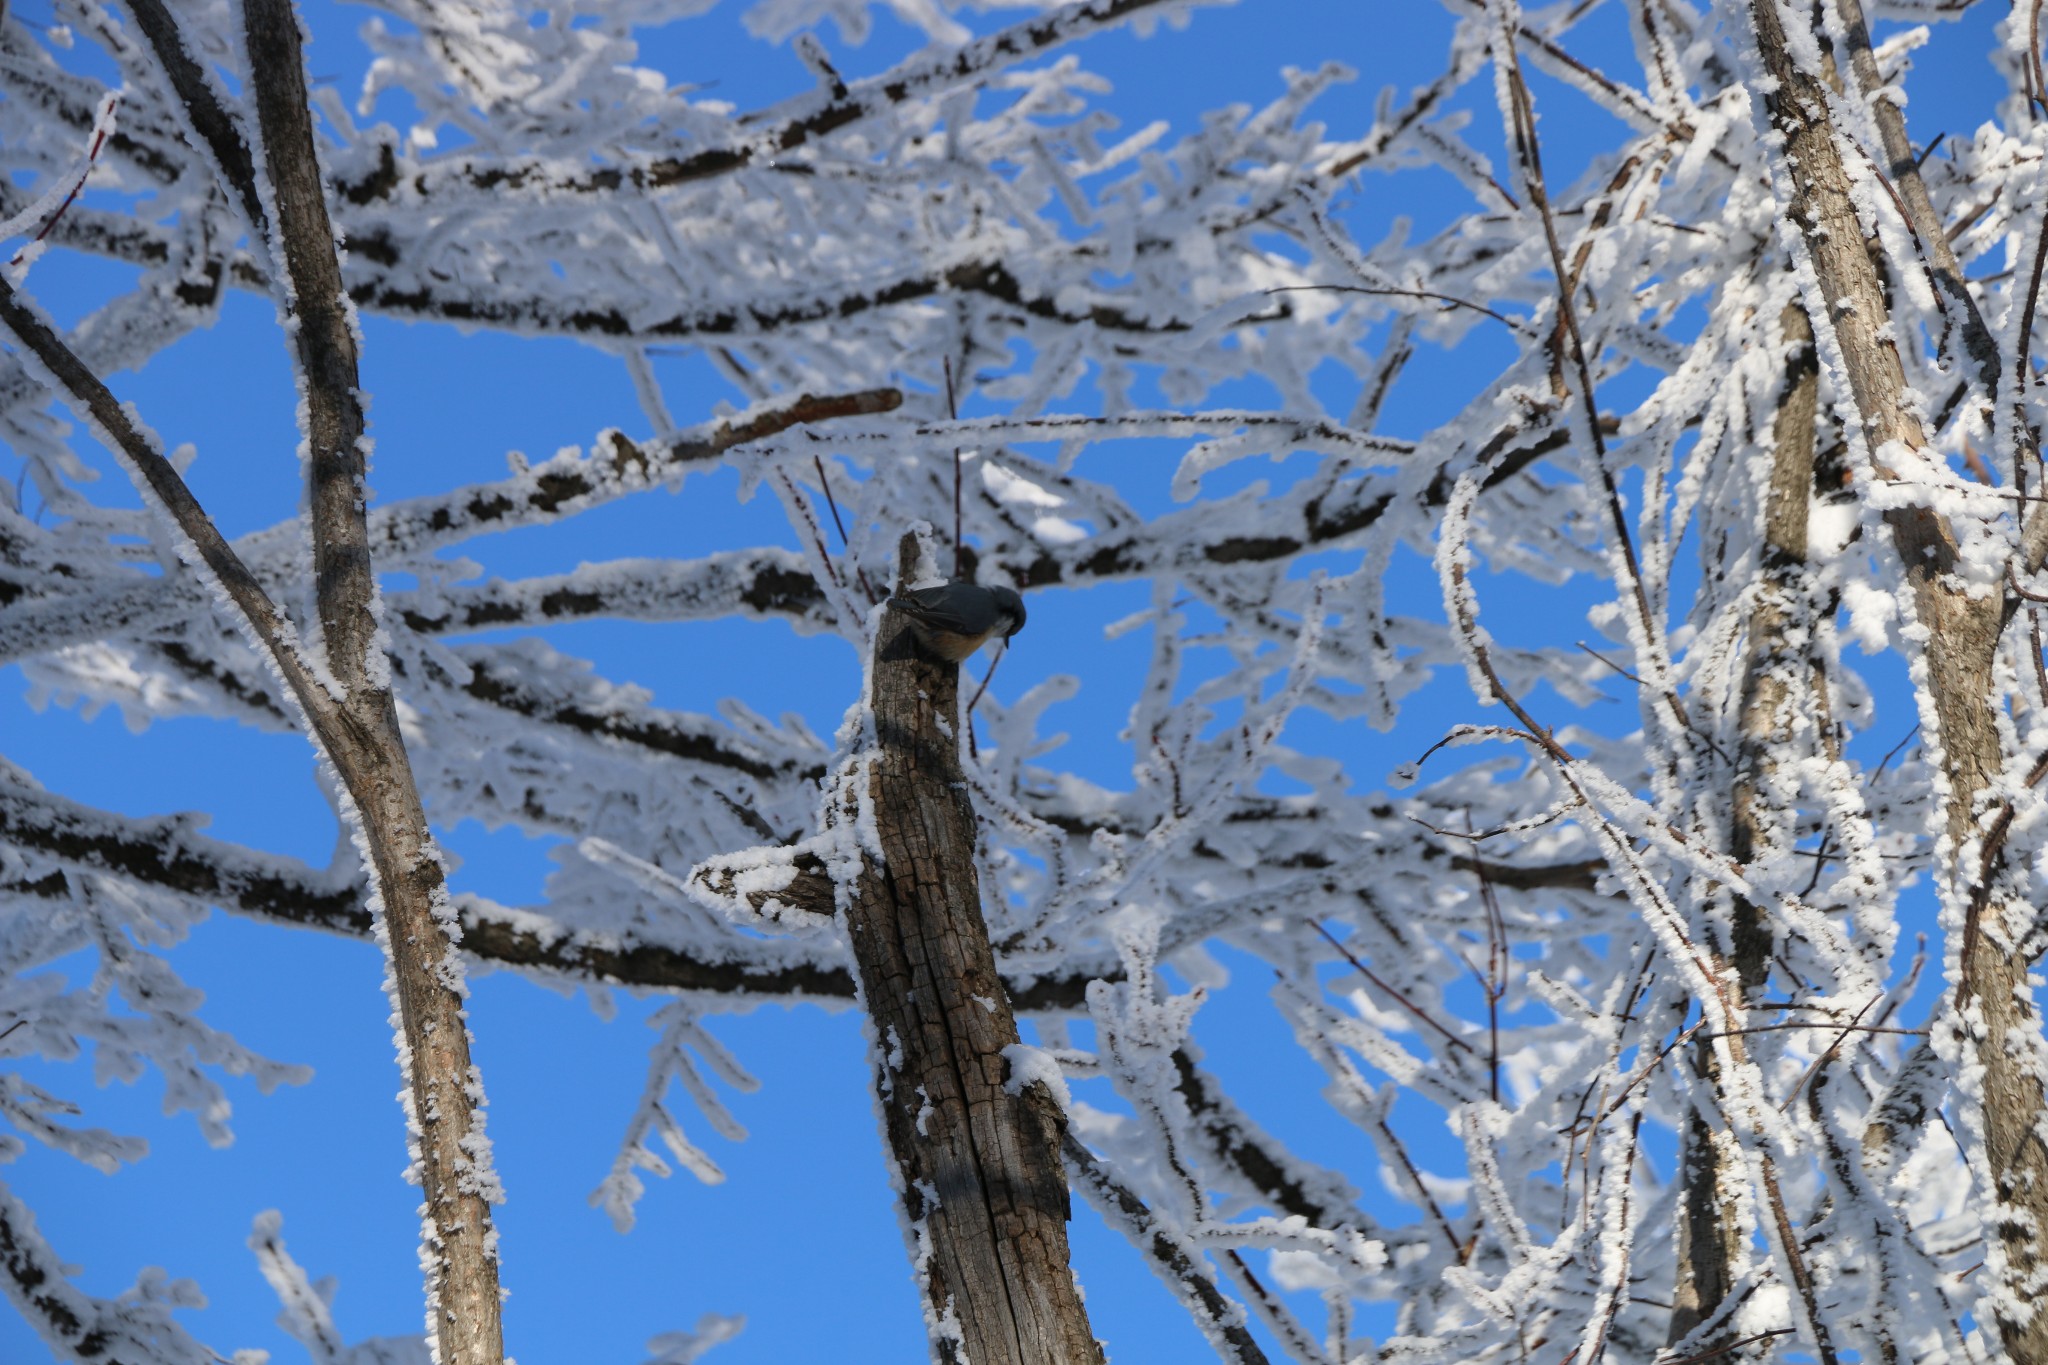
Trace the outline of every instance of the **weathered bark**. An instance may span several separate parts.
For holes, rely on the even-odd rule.
[[[1788,732],[1808,661],[1794,639],[1805,630],[1807,613],[1803,587],[1810,499],[1814,475],[1818,361],[1804,307],[1795,301],[1780,316],[1788,352],[1785,379],[1773,421],[1773,461],[1764,505],[1762,583],[1749,619],[1736,772],[1731,795],[1730,856],[1746,864],[1760,851],[1781,843],[1768,795],[1774,766]],[[1677,1344],[1720,1310],[1734,1287],[1732,1268],[1744,1248],[1737,1183],[1748,1180],[1739,1155],[1730,1144],[1716,1142],[1711,1124],[1696,1112],[1683,1130],[1677,1280],[1668,1340]],[[1744,1005],[1761,993],[1768,978],[1772,939],[1760,908],[1743,896],[1732,897],[1729,942],[1716,950],[1717,963],[1735,967]],[[1693,1046],[1692,1067],[1707,1089],[1715,1086],[1718,1063],[1711,1040]],[[1738,1334],[1731,1331],[1697,1345],[1702,1350],[1727,1349]]]
[[[1102,1359],[1070,1268],[1066,1225],[1071,1207],[1060,1153],[1065,1121],[1055,1098],[1036,1082],[1012,1094],[1006,1049],[1020,1041],[1011,1005],[996,969],[979,900],[975,819],[959,758],[958,667],[922,653],[905,617],[892,609],[885,616],[875,645],[869,698],[877,747],[869,780],[881,858],[866,863],[845,918],[864,1003],[873,1024],[879,1097],[936,1360],[977,1365],[1099,1365]]]
[[[1904,507],[1885,513],[1909,586],[1916,623],[1925,632],[1923,720],[1929,745],[1945,777],[1945,851],[1952,895],[1967,902],[1967,914],[1949,954],[1950,997],[1936,1027],[1949,1030],[1972,1063],[1957,1079],[1983,1140],[1984,1164],[1975,1173],[1986,1187],[1988,1307],[2009,1358],[2026,1365],[2048,1363],[2048,1313],[2039,1311],[2036,1281],[2048,1271],[2048,1152],[2037,1135],[2045,1100],[2037,1063],[2041,1024],[2027,983],[2027,964],[2003,931],[2008,909],[2031,921],[2031,912],[2014,904],[1999,838],[1989,835],[1981,807],[2006,758],[1997,725],[1996,655],[2007,606],[2002,590],[1964,582],[1956,541],[1947,523],[1926,507]],[[1790,174],[1782,177],[1787,210],[1811,259],[1822,303],[1877,477],[1894,478],[1901,460],[1940,462],[1909,400],[1884,291],[1857,214],[1824,86],[1791,55],[1777,0],[1753,0],[1751,11],[1763,70],[1774,86],[1764,101],[1773,129],[1783,137]]]

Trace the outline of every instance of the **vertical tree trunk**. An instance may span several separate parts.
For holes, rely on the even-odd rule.
[[[1789,735],[1808,659],[1795,640],[1806,632],[1805,575],[1808,521],[1814,472],[1818,361],[1808,317],[1796,299],[1781,314],[1781,328],[1788,350],[1785,380],[1773,420],[1773,458],[1764,509],[1763,583],[1749,618],[1738,757],[1731,799],[1730,855],[1741,864],[1782,841],[1769,793],[1783,742]],[[1733,1144],[1718,1143],[1709,1121],[1696,1112],[1683,1130],[1677,1280],[1668,1340],[1676,1344],[1719,1311],[1733,1287],[1732,1267],[1741,1256],[1746,1238],[1734,1184],[1748,1178]],[[1758,907],[1740,895],[1733,899],[1729,943],[1717,946],[1717,958],[1736,969],[1745,1006],[1767,982],[1772,938]],[[1711,1090],[1718,1065],[1711,1040],[1694,1044],[1692,1066]],[[1727,1348],[1737,1334],[1729,1331],[1697,1345],[1701,1352]]]
[[[490,1205],[499,1194],[482,1125],[478,1077],[471,1060],[461,969],[450,934],[455,925],[445,881],[401,735],[375,604],[377,592],[366,524],[367,443],[358,374],[355,321],[344,286],[315,150],[297,15],[289,0],[246,0],[243,10],[262,165],[274,194],[273,254],[291,288],[286,298],[303,396],[316,596],[326,665],[342,692],[321,738],[353,804],[378,900],[407,1082],[407,1111],[422,1195],[429,1334],[438,1342],[440,1365],[497,1365],[503,1355],[497,1250]]]
[[[1928,507],[1911,505],[1885,513],[1909,585],[1916,625],[1924,634],[1923,728],[1944,777],[1946,878],[1952,907],[1948,956],[1949,997],[1936,1029],[1951,1032],[1965,1127],[1981,1145],[1983,1164],[1975,1173],[1985,1193],[1987,1308],[2009,1357],[2022,1365],[2048,1365],[2048,1312],[2043,1312],[2038,1283],[2048,1271],[2048,1152],[2039,1135],[2044,1108],[2041,1023],[2008,921],[2031,924],[2033,911],[2014,898],[1998,836],[1989,833],[1981,810],[2008,757],[1998,729],[1996,659],[2007,606],[2003,590],[1970,586],[1951,528]],[[1754,0],[1750,7],[1772,129],[1784,138],[1786,168],[1780,188],[1812,266],[1832,341],[1878,477],[1895,478],[1892,460],[1926,458],[1939,467],[1907,392],[1882,283],[1868,250],[1823,85],[1792,56],[1777,0]],[[2044,523],[2038,513],[2027,521],[2030,542]]]
[[[1012,1089],[1005,1049],[1020,1041],[1012,1009],[996,969],[981,909],[975,860],[976,825],[959,758],[958,666],[924,655],[901,612],[887,611],[874,648],[870,701],[878,751],[871,770],[871,794],[882,859],[868,861],[846,916],[862,995],[875,1034],[878,1091],[936,1359],[978,1365],[1098,1365],[1102,1359],[1071,1272],[1067,1234],[1069,1198],[1060,1152],[1065,1118],[1042,1083]],[[914,542],[905,538],[906,580]]]

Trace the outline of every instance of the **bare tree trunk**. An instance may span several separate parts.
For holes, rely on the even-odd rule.
[[[1950,1001],[1936,1027],[1951,1030],[1971,1063],[1956,1078],[1970,1109],[1965,1122],[1981,1131],[1990,1206],[1985,1211],[1989,1310],[2009,1357],[2026,1365],[2048,1363],[2048,1314],[2038,1310],[2037,1278],[2048,1270],[2048,1152],[2037,1135],[2045,1101],[2038,1063],[2041,1025],[2027,981],[2027,965],[2006,932],[2007,910],[2031,922],[2031,912],[2014,902],[1994,815],[1978,810],[2007,760],[1997,725],[1995,661],[2008,604],[2001,590],[1968,590],[1951,528],[1925,506],[1886,512],[1925,642],[1923,718],[1927,738],[1945,778],[1945,849],[1952,892],[1967,902],[1965,921],[1950,953]],[[1894,477],[1892,449],[1924,456],[1940,464],[1910,403],[1881,280],[1870,256],[1822,85],[1792,58],[1777,0],[1753,0],[1751,11],[1763,71],[1773,85],[1765,101],[1772,127],[1785,138],[1787,208],[1811,258],[1826,316],[1878,478]],[[2039,537],[2042,519],[2035,515],[2027,526],[2029,543]]]
[[[958,667],[922,653],[904,615],[892,609],[885,616],[874,648],[870,697],[877,748],[870,789],[882,858],[868,860],[845,919],[877,1048],[877,1085],[936,1360],[981,1365],[1098,1365],[1102,1359],[1070,1268],[1066,1226],[1071,1208],[1060,1149],[1065,1125],[1057,1101],[1041,1083],[1014,1087],[1006,1049],[1020,1041],[1012,1008],[995,965],[979,900],[976,823],[959,758]],[[906,578],[915,543],[905,537]]]
[[[429,1331],[438,1340],[441,1365],[496,1365],[503,1357],[496,1237],[489,1207],[499,1193],[482,1130],[479,1081],[471,1060],[460,963],[451,940],[455,918],[403,742],[375,614],[376,591],[365,512],[367,440],[360,398],[354,321],[344,287],[313,141],[298,18],[289,0],[246,0],[243,12],[262,163],[274,195],[273,251],[290,286],[292,332],[307,410],[309,500],[318,611],[327,667],[341,688],[333,733],[322,736],[358,816],[383,915],[382,932],[403,1039],[401,1056],[422,1193]]]

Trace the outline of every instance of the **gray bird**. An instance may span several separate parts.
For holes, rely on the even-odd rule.
[[[920,644],[926,651],[950,662],[962,662],[993,637],[1008,639],[1024,627],[1027,612],[1019,594],[1006,586],[986,587],[958,580],[941,586],[899,592],[890,602],[908,618]]]

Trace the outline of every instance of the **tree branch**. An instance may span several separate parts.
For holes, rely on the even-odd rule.
[[[1982,870],[1950,866],[1946,898],[1966,903],[1943,1020],[1961,1033],[1977,1064],[1959,1077],[1965,1099],[1981,1114],[1982,1150],[1998,1255],[1992,1259],[1997,1288],[1987,1297],[2005,1349],[2021,1365],[2048,1363],[2048,1314],[2032,1308],[2033,1286],[2048,1266],[2048,1151],[2037,1134],[2045,1096],[2038,1064],[2041,1028],[2023,958],[1979,926],[2012,899],[2000,856]],[[1883,282],[1870,255],[1824,81],[1795,61],[1777,0],[1752,0],[1750,7],[1759,62],[1770,89],[1762,105],[1784,149],[1773,179],[1813,274],[1806,309],[1861,418],[1870,467],[1881,478],[1896,478],[1895,461],[1942,464],[1928,444],[1905,380]],[[1944,777],[1945,832],[1951,857],[1972,845],[1984,797],[2006,764],[1995,682],[2004,603],[2000,593],[1971,593],[1953,530],[1928,505],[1911,505],[1885,510],[1921,633],[1927,678],[1920,688],[1922,715]]]
[[[171,1305],[140,1296],[103,1299],[86,1294],[69,1281],[76,1268],[66,1264],[38,1231],[33,1213],[0,1183],[0,1288],[54,1354],[83,1365],[208,1365],[226,1358],[191,1338],[171,1317]]]
[[[1164,1223],[1071,1132],[1062,1135],[1062,1154],[1070,1181],[1095,1205],[1106,1221],[1122,1231],[1194,1318],[1197,1326],[1222,1358],[1245,1365],[1266,1365],[1267,1357],[1247,1327],[1244,1308],[1224,1296],[1200,1261],[1200,1253]]]
[[[238,205],[257,242],[265,241],[271,227],[256,187],[255,170],[250,149],[213,78],[192,55],[176,18],[162,0],[124,0],[171,86],[198,146],[210,159],[232,201]]]
[[[356,352],[356,321],[344,290],[308,106],[299,19],[289,0],[244,0],[242,18],[263,166],[275,212],[271,242],[300,379],[315,587],[324,662],[337,690],[337,722],[322,735],[360,821],[403,1040],[399,1061],[408,1087],[407,1123],[423,1194],[422,1264],[426,1271],[427,1325],[443,1365],[497,1365],[503,1354],[498,1253],[490,1205],[502,1198],[483,1133],[481,1084],[471,1054],[459,958],[454,956],[444,868],[433,843],[400,730],[383,641],[366,511],[368,447]]]
[[[467,156],[445,158],[422,165],[401,165],[389,146],[381,148],[378,167],[354,181],[337,184],[337,190],[357,206],[408,198],[437,201],[455,187],[492,196],[521,191],[542,199],[567,194],[604,194],[626,189],[651,192],[705,181],[746,169],[772,165],[776,157],[911,102],[965,86],[1051,49],[1115,26],[1169,0],[1082,0],[947,51],[919,55],[882,74],[840,89],[798,97],[772,110],[739,116],[734,126],[751,130],[745,138],[685,155],[654,158],[640,163],[569,172],[549,160],[493,161]]]

